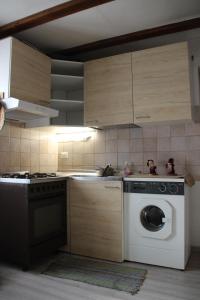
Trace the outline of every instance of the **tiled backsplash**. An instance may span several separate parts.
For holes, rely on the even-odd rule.
[[[4,127],[0,132],[0,172],[14,171],[25,170],[33,172],[52,172],[57,171],[58,167],[58,144],[52,139],[53,135],[50,130],[28,129],[23,128],[23,126],[15,123],[7,123]]]
[[[146,163],[148,159],[154,159],[160,174],[165,174],[165,164],[170,157],[175,158],[175,168],[178,173],[184,173],[186,168],[195,176],[200,176],[200,124],[184,124],[168,126],[159,126],[139,128],[97,130],[92,139],[82,142],[67,142],[58,144],[53,138],[53,132],[49,129],[26,129],[21,126],[14,123],[7,123],[0,133],[0,172],[27,170],[33,172],[44,172],[63,171],[73,168],[79,168],[84,169],[102,167],[109,163],[116,167],[123,168],[125,160],[133,164],[135,171],[147,172]],[[68,159],[61,157],[61,152],[68,152]]]
[[[84,142],[71,142],[59,143],[59,160],[58,167],[60,172],[72,168],[95,168],[99,166],[103,167],[110,162],[115,167],[123,168],[125,160],[126,161],[133,163],[135,171],[147,172],[146,163],[148,159],[153,159],[157,165],[159,174],[165,174],[165,164],[171,156],[175,159],[175,171],[180,174],[184,173],[186,168],[190,172],[195,176],[200,176],[200,124],[191,124],[185,124],[166,126],[159,126],[139,128],[119,129],[109,129],[97,131],[93,138]],[[61,152],[68,152],[68,159],[64,158],[61,158]]]

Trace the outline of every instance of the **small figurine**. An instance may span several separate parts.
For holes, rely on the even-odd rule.
[[[172,158],[171,157],[168,161],[168,162],[165,166],[167,170],[167,174],[169,175],[176,176],[177,174],[176,175],[175,170],[174,165],[175,167],[174,163],[174,159]]]
[[[150,175],[157,175],[156,169],[158,168],[156,167],[153,160],[151,159],[147,161],[147,166],[149,167],[149,171]]]

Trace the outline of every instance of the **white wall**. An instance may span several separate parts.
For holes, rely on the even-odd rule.
[[[200,181],[199,181],[195,183],[195,184],[191,189],[191,242],[192,246],[200,247]]]

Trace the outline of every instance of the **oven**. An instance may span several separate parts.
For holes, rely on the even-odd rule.
[[[23,269],[28,269],[35,262],[39,259],[55,252],[62,246],[66,244],[67,238],[66,204],[67,202],[66,179],[60,178],[53,179],[32,180],[29,184],[17,182],[0,182],[0,254],[0,260],[8,260],[22,266]]]
[[[56,181],[54,182],[40,183],[29,185],[28,195],[29,201],[29,217],[30,239],[30,245],[33,246],[46,242],[57,237],[66,235],[66,181]]]

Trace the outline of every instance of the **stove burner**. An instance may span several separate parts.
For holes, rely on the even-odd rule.
[[[56,174],[57,173],[39,173],[39,172],[31,174],[32,173],[25,172],[27,173],[20,174],[22,173],[6,173],[1,175],[0,177],[5,178],[9,178],[26,179],[33,179],[42,178],[57,177]]]

